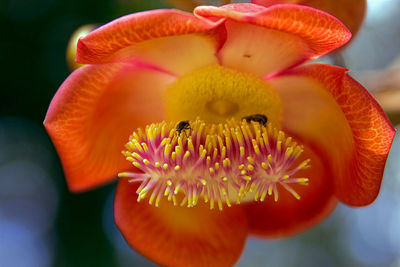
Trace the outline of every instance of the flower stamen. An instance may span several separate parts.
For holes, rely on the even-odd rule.
[[[269,196],[273,197],[276,202],[279,198],[278,184],[294,197],[300,200],[300,196],[290,184],[308,185],[309,179],[293,177],[295,173],[309,167],[309,159],[303,161],[295,167],[291,167],[301,155],[303,148],[282,132],[274,128],[269,124],[263,125],[253,121],[249,122],[245,120],[239,121],[232,119],[223,124],[208,124],[198,119],[189,123],[190,131],[176,131],[176,124],[164,122],[148,125],[144,130],[139,129],[130,136],[123,156],[142,172],[125,172],[119,173],[119,177],[127,177],[131,183],[141,183],[137,190],[138,202],[149,196],[149,203],[158,206],[163,196],[176,205],[191,207],[196,206],[200,198],[209,203],[211,210],[216,206],[222,211],[224,205],[231,207],[231,200],[240,203],[249,199],[249,195],[253,196],[254,201],[263,201]]]

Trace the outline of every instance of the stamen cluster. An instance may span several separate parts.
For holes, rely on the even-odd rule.
[[[216,204],[221,211],[224,203],[230,208],[232,200],[239,203],[250,194],[254,194],[254,201],[264,201],[267,195],[272,196],[278,201],[278,184],[292,194],[295,198],[300,199],[299,195],[289,184],[295,184],[308,185],[308,178],[297,178],[292,176],[298,171],[309,167],[309,159],[303,161],[295,167],[291,168],[302,152],[303,148],[282,132],[274,128],[269,123],[265,126],[255,122],[239,121],[232,119],[223,124],[207,124],[199,119],[190,123],[190,128],[180,131],[176,131],[176,124],[164,122],[148,125],[144,130],[140,128],[130,136],[129,141],[123,154],[140,172],[128,172],[120,173],[118,177],[128,177],[130,182],[142,182],[137,190],[139,202],[150,194],[149,203],[158,206],[163,195],[176,205],[195,207],[200,197],[209,203],[212,210]],[[182,192],[184,197],[179,197]]]

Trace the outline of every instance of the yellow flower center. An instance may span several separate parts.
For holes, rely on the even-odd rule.
[[[213,65],[196,70],[177,79],[166,91],[167,114],[165,119],[176,123],[160,123],[148,125],[144,130],[139,129],[132,134],[123,154],[140,172],[121,172],[118,177],[127,178],[133,183],[141,183],[137,191],[139,201],[149,197],[149,203],[158,206],[163,196],[176,205],[195,207],[200,198],[209,203],[212,210],[216,205],[221,211],[224,205],[229,206],[233,203],[253,201],[263,201],[269,195],[277,202],[279,193],[278,188],[282,188],[290,193],[294,198],[300,199],[299,195],[290,184],[308,185],[308,178],[294,176],[295,172],[309,167],[309,159],[297,160],[304,149],[281,131],[282,105],[280,98],[273,86],[252,74],[240,72],[217,65]]]
[[[282,117],[282,105],[279,96],[271,85],[261,79],[253,74],[240,72],[217,65],[213,65],[202,68],[178,78],[172,86],[166,90],[167,115],[165,120],[170,121],[194,120],[199,117],[206,122],[210,123],[223,122],[232,117],[237,119],[254,114],[264,114],[272,125],[279,128]]]

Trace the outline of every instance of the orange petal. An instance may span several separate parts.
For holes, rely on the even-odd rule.
[[[333,183],[336,196],[348,205],[359,206],[370,204],[378,195],[386,161],[394,134],[394,129],[383,111],[377,103],[365,89],[348,75],[346,69],[322,64],[312,64],[295,68],[269,81],[277,88],[284,106],[284,127],[297,135],[306,142],[313,143],[327,156],[327,162],[334,171]]]
[[[278,5],[267,8],[252,4],[232,4],[220,7],[198,7],[194,10],[196,15],[207,18],[212,21],[217,19],[226,18],[227,40],[218,54],[223,65],[243,71],[255,73],[261,76],[271,75],[290,67],[325,54],[350,40],[351,34],[342,23],[330,15],[321,11],[304,6],[296,5]]]
[[[212,31],[219,23],[213,23],[194,17],[192,14],[176,10],[158,9],[136,13],[119,18],[97,29],[80,40],[78,44],[77,58],[77,62],[85,64],[94,64],[108,62],[112,59],[114,53],[122,49],[144,41],[150,40],[163,37],[192,34],[195,33],[208,35],[212,35]]]
[[[366,12],[366,0],[304,0],[252,0],[251,2],[255,4],[261,5],[267,7],[277,4],[300,4],[305,5],[322,10],[336,17],[345,24],[354,36],[360,28]]]
[[[210,210],[207,205],[198,205],[193,208],[174,207],[171,203],[162,200],[158,208],[150,205],[145,201],[137,203],[137,185],[130,183],[125,179],[120,179],[115,198],[114,207],[115,222],[128,243],[142,255],[163,266],[172,266],[176,267],[183,266],[232,266],[240,256],[247,236],[247,222],[243,210],[239,207],[226,208],[222,212],[215,210]]]
[[[219,44],[213,37],[196,34],[192,34],[188,35],[172,36],[148,40],[130,46],[119,50],[112,55],[108,60],[114,62],[133,61],[131,60],[145,62],[152,65],[156,65],[177,76],[183,75],[201,67],[217,64],[218,60],[216,54]]]
[[[131,167],[121,154],[130,133],[136,128],[153,121],[163,120],[164,109],[162,95],[167,83],[171,82],[175,78],[163,73],[130,64],[117,64],[88,65],[81,68],[72,73],[59,89],[52,101],[46,116],[44,124],[57,150],[62,162],[69,187],[71,191],[81,191],[109,181],[115,178],[118,171]]]
[[[311,168],[297,172],[294,176],[309,178],[309,186],[299,185],[290,185],[301,196],[300,200],[295,199],[290,193],[278,185],[279,191],[279,199],[276,203],[272,197],[267,198],[262,202],[254,202],[245,206],[248,217],[250,233],[263,237],[274,238],[279,238],[294,235],[311,227],[318,223],[333,211],[337,203],[337,199],[333,195],[331,180],[332,171],[323,164],[324,159],[310,148],[306,147],[302,157],[303,160],[307,158],[311,159]]]

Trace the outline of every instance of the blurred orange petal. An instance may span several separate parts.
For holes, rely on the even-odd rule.
[[[114,179],[118,172],[131,167],[120,153],[133,128],[143,126],[150,122],[162,120],[164,115],[164,110],[162,99],[162,94],[167,84],[174,80],[172,76],[157,71],[132,64],[116,64],[91,65],[80,68],[70,75],[57,92],[48,110],[44,124],[61,158],[70,190],[75,191],[82,191]]]
[[[201,204],[191,208],[173,206],[172,202],[162,201],[159,208],[152,206],[147,203],[137,203],[137,185],[129,183],[127,179],[120,179],[115,197],[114,210],[115,222],[129,244],[144,256],[163,266],[183,267],[188,266],[232,266],[238,259],[242,251],[248,233],[246,217],[240,207],[233,207],[221,211],[209,209],[208,205]]]
[[[349,205],[360,206],[370,204],[378,195],[385,165],[394,134],[394,129],[381,108],[368,92],[358,83],[349,76],[346,69],[322,64],[312,64],[289,70],[280,76],[269,81],[277,88],[284,106],[284,127],[307,142],[315,144],[327,158],[326,162],[333,170],[333,183],[335,194],[339,199]]]

